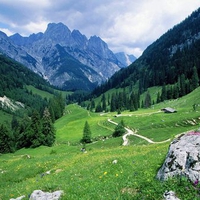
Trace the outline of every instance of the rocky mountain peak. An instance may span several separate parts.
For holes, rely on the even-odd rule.
[[[61,43],[65,42],[70,39],[71,35],[71,31],[70,30],[67,26],[62,23],[49,23],[45,32],[44,31],[44,35],[45,39],[51,40],[54,43]]]
[[[113,59],[117,60],[116,59],[112,51],[109,49],[107,44],[99,37],[95,35],[95,36],[90,37],[89,41],[88,42],[88,49],[94,53],[102,57],[103,58],[109,59]]]
[[[73,30],[71,34],[72,37],[80,47],[83,46],[81,47],[85,47],[86,43],[87,45],[88,40],[86,36],[81,34],[80,31],[76,30]]]
[[[0,31],[0,39],[7,39],[8,38],[6,34],[4,32]]]
[[[0,51],[11,57],[17,61],[20,62],[35,72],[43,76],[53,85],[58,86],[64,89],[74,89],[72,90],[81,89],[90,90],[105,81],[117,71],[124,66],[116,57],[105,42],[99,36],[93,36],[89,39],[78,30],[74,30],[71,32],[69,28],[62,23],[49,23],[45,32],[43,33],[34,33],[27,37],[24,37],[17,33],[12,36],[8,37],[4,33],[0,33],[0,38],[2,37],[7,38],[0,40]]]

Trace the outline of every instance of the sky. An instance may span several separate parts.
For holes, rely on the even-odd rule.
[[[75,0],[24,0],[0,0],[0,30],[7,34],[9,36],[18,33],[24,36],[28,36],[33,33],[44,32],[46,30],[48,23],[56,23],[61,22],[67,26],[72,32],[74,29],[78,30],[88,38],[95,35],[98,36],[106,42],[108,46],[114,53],[123,51],[128,54],[132,54],[139,57],[146,48],[168,30],[182,21],[190,15],[194,11],[200,7],[200,0]]]

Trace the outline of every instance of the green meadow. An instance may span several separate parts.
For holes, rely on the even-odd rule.
[[[120,200],[132,199],[159,200],[163,199],[163,193],[167,190],[173,190],[181,200],[199,200],[199,186],[195,187],[187,180],[183,177],[178,177],[163,182],[156,180],[156,175],[166,156],[170,142],[178,135],[185,132],[199,128],[200,118],[200,87],[196,90],[184,97],[176,100],[164,102],[153,106],[149,109],[140,109],[134,112],[123,111],[120,116],[115,113],[93,113],[75,104],[66,106],[65,112],[63,117],[56,121],[55,125],[56,131],[56,141],[53,147],[46,147],[42,146],[34,149],[22,149],[14,153],[0,155],[0,199],[5,200],[25,195],[27,200],[33,190],[40,190],[51,192],[62,189],[64,193],[61,199],[72,200],[82,199],[85,200]],[[137,130],[137,134],[142,135],[156,142],[160,142],[164,140],[171,139],[168,142],[151,144],[144,140],[134,136],[129,136],[129,146],[122,146],[122,138],[112,138],[111,136],[116,126],[108,122],[108,118],[118,123],[123,119],[126,126],[133,130]],[[93,143],[86,145],[86,153],[81,152],[82,145],[79,142],[82,137],[84,125],[86,120],[88,121],[92,134]],[[170,107],[177,109],[177,113],[162,113],[161,108]],[[197,105],[196,110],[192,109],[194,104]],[[116,165],[112,162],[116,160]],[[2,117],[4,113],[0,113]]]

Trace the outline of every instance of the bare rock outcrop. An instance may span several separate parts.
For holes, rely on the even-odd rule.
[[[40,190],[37,190],[33,191],[33,192],[30,197],[29,200],[59,200],[61,196],[63,193],[63,191],[56,191],[52,193],[46,192],[44,192]]]
[[[157,174],[157,178],[160,180],[165,180],[171,177],[179,176],[183,176],[187,177],[190,181],[194,183],[200,180],[200,132],[190,132],[188,133],[180,136],[173,141],[170,145],[168,153],[166,157],[165,161],[162,166],[159,170]]]

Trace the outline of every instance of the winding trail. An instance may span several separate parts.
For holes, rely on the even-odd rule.
[[[170,141],[170,139],[165,140],[160,142],[155,142],[148,138],[144,136],[137,134],[136,135],[137,130],[133,131],[130,129],[126,127],[125,126],[125,130],[128,132],[124,135],[123,134],[122,140],[123,138],[123,144],[121,145],[126,146],[127,146],[129,142],[127,137],[131,135],[141,138],[145,140],[150,143],[155,144],[164,143]],[[108,119],[108,123],[109,122],[113,124],[117,125],[119,124],[115,122],[110,119]]]

